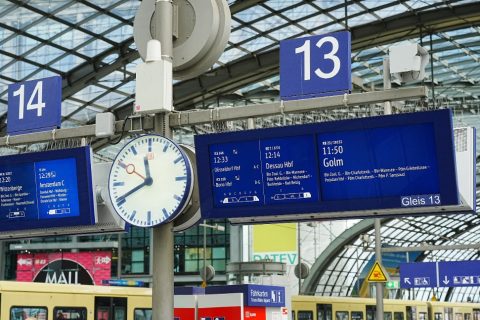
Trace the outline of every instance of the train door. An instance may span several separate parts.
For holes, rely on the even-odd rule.
[[[376,306],[372,305],[366,305],[366,320],[375,320],[376,316]]]
[[[127,298],[102,297],[95,297],[95,316],[94,320],[127,320]]]
[[[330,304],[317,304],[317,320],[332,320],[332,305]]]
[[[473,309],[473,320],[480,320],[480,309]]]

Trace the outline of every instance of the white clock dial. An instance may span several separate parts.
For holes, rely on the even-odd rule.
[[[111,169],[109,179],[109,194],[115,210],[123,219],[131,224],[142,227],[149,227],[173,220],[187,206],[193,187],[193,177],[192,168],[188,158],[178,145],[166,138],[159,135],[143,135],[129,142],[117,155]]]

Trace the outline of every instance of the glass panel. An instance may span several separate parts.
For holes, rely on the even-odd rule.
[[[455,320],[463,320],[463,314],[461,313],[455,313]]]
[[[313,320],[313,312],[309,311],[298,311],[298,320]]]
[[[24,307],[18,306],[20,307],[12,307],[10,310],[10,320],[46,320],[47,318],[47,308],[43,307]]]
[[[384,320],[392,320],[392,313],[390,312],[384,312]]]
[[[363,320],[363,312],[356,311],[352,311],[351,314],[351,320]]]
[[[442,313],[435,313],[434,316],[434,320],[442,320],[443,318],[443,317]]]
[[[134,312],[134,320],[151,320],[152,318],[152,309],[135,309]]]
[[[404,313],[402,312],[394,312],[394,320],[404,320]]]
[[[349,319],[349,315],[347,311],[337,311],[336,314],[336,320],[347,320]]]
[[[56,320],[86,320],[87,318],[87,309],[85,308],[63,307],[55,307],[53,311]]]
[[[426,320],[427,318],[427,314],[424,312],[419,312],[419,320]]]

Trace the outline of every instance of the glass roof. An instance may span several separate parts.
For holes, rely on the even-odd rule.
[[[211,78],[215,71],[243,62],[253,61],[262,67],[263,60],[255,60],[264,54],[273,53],[278,56],[279,40],[348,29],[352,31],[352,71],[355,92],[378,90],[383,88],[382,61],[392,44],[404,42],[419,43],[432,53],[432,63],[427,66],[424,84],[432,88],[428,108],[448,107],[454,109],[456,125],[480,126],[480,22],[479,15],[478,0],[384,0],[314,0],[310,1],[290,0],[228,0],[232,14],[232,30],[227,47],[215,65],[205,73]],[[15,82],[59,75],[65,80],[62,107],[63,127],[73,127],[93,123],[97,112],[131,110],[134,99],[136,66],[140,61],[133,38],[133,20],[141,1],[136,0],[1,0],[0,5],[0,119],[6,120],[8,85]],[[194,82],[176,81],[174,87],[175,103],[182,102],[182,110],[219,107],[234,107],[240,105],[270,102],[279,99],[278,58],[267,71],[259,75],[256,69],[243,71],[235,75],[230,84],[209,87],[198,78]],[[452,217],[397,218],[383,226],[383,234],[391,245],[413,246],[423,242],[448,243],[478,243],[479,219],[475,217]],[[362,264],[371,256],[371,252],[348,248],[330,265],[336,270],[327,271],[319,287],[319,294],[351,292],[354,272],[353,263]],[[358,117],[382,113],[382,107],[374,105],[282,117],[256,118],[256,127],[264,127]],[[246,129],[246,121],[212,124],[175,130],[175,138],[180,142],[191,143],[193,133]],[[477,250],[448,253],[439,252],[426,253],[425,260],[444,259],[479,259]],[[199,85],[200,100],[188,104],[184,104],[181,88],[192,83]],[[122,143],[96,150],[97,158],[104,160],[113,159]],[[419,16],[431,19],[412,27],[389,25],[391,21],[403,22]],[[415,111],[425,107],[416,101],[395,106],[396,112]],[[476,293],[472,291],[453,290],[458,298]],[[23,149],[2,148],[1,152],[8,153]],[[430,293],[419,290],[418,297],[427,298]],[[425,232],[416,232],[420,224]],[[447,293],[440,293],[445,298]]]

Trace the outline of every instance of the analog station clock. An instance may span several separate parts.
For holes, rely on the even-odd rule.
[[[193,176],[192,167],[187,156],[177,144],[163,136],[150,134],[140,136],[126,144],[116,157],[110,171],[108,186],[110,198],[117,213],[127,222],[133,225],[143,227],[152,227],[172,220],[185,209],[191,196],[193,185]]]

